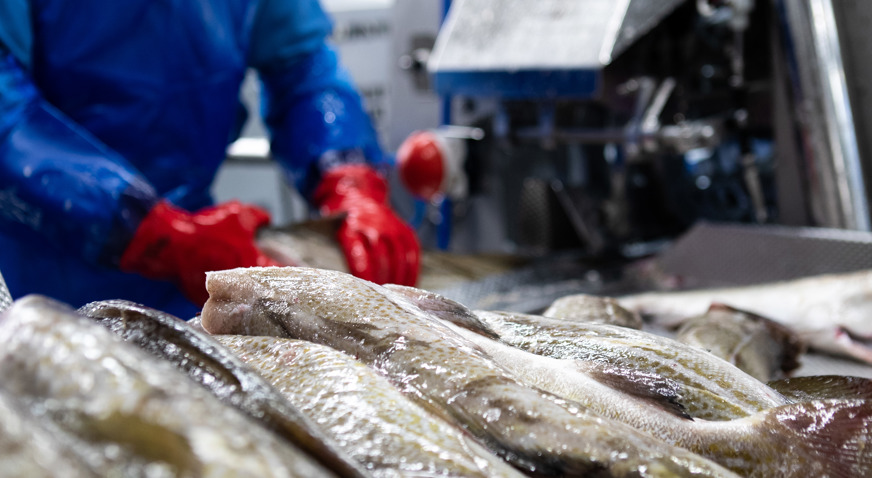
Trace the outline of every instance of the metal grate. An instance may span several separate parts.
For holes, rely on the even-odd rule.
[[[763,283],[831,273],[843,273],[872,268],[872,233],[822,228],[801,228],[784,226],[699,223],[683,235],[657,259],[660,269],[667,275],[680,277],[683,288],[714,287]]]

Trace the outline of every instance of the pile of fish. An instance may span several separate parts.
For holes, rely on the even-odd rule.
[[[686,323],[685,342],[640,330],[642,313],[607,298],[575,297],[562,300],[542,315],[473,310],[431,292],[402,286],[379,286],[341,272],[301,267],[221,270],[207,275],[210,298],[199,317],[187,322],[153,309],[121,300],[94,302],[77,311],[43,296],[22,297],[0,316],[0,469],[3,476],[275,476],[402,477],[643,476],[647,477],[822,476],[868,476],[872,470],[872,381],[834,376],[764,382],[765,377],[789,372],[726,348],[719,355],[742,357],[729,362],[698,345],[706,342],[704,322]],[[785,328],[720,306],[712,308],[718,323],[733,319],[766,349],[784,348],[775,361],[794,362],[803,342]],[[738,366],[759,372],[757,379]]]

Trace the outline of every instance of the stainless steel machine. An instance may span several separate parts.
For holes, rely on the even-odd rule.
[[[700,220],[829,227],[868,231],[870,226],[867,192],[870,147],[861,128],[872,108],[866,104],[864,47],[872,42],[861,21],[872,13],[869,2],[818,0],[537,0],[454,0],[427,61],[433,87],[448,103],[446,122],[484,129],[486,139],[470,142],[466,164],[470,196],[454,201],[455,243],[461,248],[538,252],[577,247],[595,254],[637,254],[684,231]],[[484,217],[490,222],[485,235],[479,225]]]

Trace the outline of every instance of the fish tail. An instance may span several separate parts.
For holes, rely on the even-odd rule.
[[[780,446],[772,449],[774,454],[781,456],[780,470],[770,470],[788,476],[828,476],[835,477],[872,476],[872,401],[860,399],[841,400],[819,400],[792,404],[774,408],[762,413],[768,416],[763,421],[768,432],[766,437],[769,446]],[[786,455],[783,450],[796,450]]]

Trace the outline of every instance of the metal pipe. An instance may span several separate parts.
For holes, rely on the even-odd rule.
[[[831,0],[810,0],[798,1],[780,0],[779,5],[784,14],[788,30],[788,52],[798,74],[794,79],[794,90],[797,94],[795,107],[800,126],[807,166],[806,174],[809,187],[809,203],[815,225],[820,226],[870,231],[869,210],[854,120],[846,81],[837,25]]]

